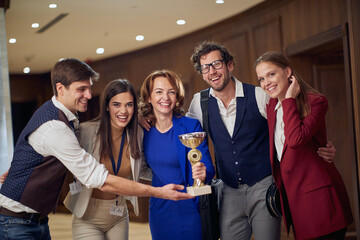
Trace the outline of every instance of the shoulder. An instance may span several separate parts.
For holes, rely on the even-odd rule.
[[[328,104],[327,98],[324,95],[315,93],[307,93],[307,99],[310,105],[318,104],[319,105],[323,105],[327,106]]]
[[[176,128],[180,129],[184,129],[185,132],[194,131],[197,129],[199,129],[201,125],[199,121],[199,120],[192,118],[184,116],[183,116],[179,118],[175,117],[173,119],[173,123]]]
[[[307,93],[307,97],[309,101],[326,101],[327,103],[327,100],[325,96],[321,94],[315,93]]]
[[[88,140],[95,135],[96,135],[99,129],[100,123],[99,121],[88,121],[80,124],[78,128],[76,130],[77,135],[81,138],[79,139],[86,139]]]
[[[185,116],[181,116],[180,118],[174,117],[174,120],[173,121],[177,122],[176,123],[188,125],[195,125],[200,122],[199,121],[199,120]]]
[[[194,94],[193,97],[192,101],[200,100],[201,96],[201,92],[198,92]]]
[[[97,131],[99,129],[100,123],[99,121],[88,121],[86,122],[80,123],[79,127],[80,131],[88,131],[92,132],[93,131]]]

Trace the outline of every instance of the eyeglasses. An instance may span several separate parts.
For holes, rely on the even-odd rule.
[[[221,60],[216,60],[209,64],[204,64],[200,66],[200,72],[203,74],[208,73],[210,69],[210,66],[214,67],[213,68],[213,69],[218,70],[222,68],[223,66],[223,62],[226,60],[222,59],[219,59]]]

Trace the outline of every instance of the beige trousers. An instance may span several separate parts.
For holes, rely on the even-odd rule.
[[[129,219],[128,212],[125,199],[119,196],[119,205],[124,207],[124,212],[123,216],[116,216],[110,214],[110,209],[111,205],[115,203],[115,199],[113,200],[104,200],[92,198],[90,199],[89,204],[86,211],[84,215],[81,219],[78,218],[73,215],[72,224],[72,234],[74,240],[82,239],[97,240],[128,240],[129,236]]]

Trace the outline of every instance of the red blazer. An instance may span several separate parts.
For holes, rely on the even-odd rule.
[[[276,114],[275,107],[278,101],[277,99],[271,99],[267,107],[267,114],[269,127],[270,147],[270,156],[274,179],[277,186],[280,192],[282,203],[283,219],[288,231],[291,224],[293,225],[296,239],[314,238],[319,236],[328,234],[346,227],[353,220],[348,196],[343,181],[334,164],[327,162],[317,155],[317,148],[326,144],[326,133],[325,116],[328,106],[327,99],[323,96],[309,93],[307,96],[311,109],[311,113],[301,120],[298,110],[295,99],[286,99],[282,101],[285,139],[281,162],[279,163],[276,157],[276,151],[274,143],[274,131],[276,120]]]

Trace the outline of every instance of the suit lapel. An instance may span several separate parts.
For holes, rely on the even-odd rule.
[[[246,107],[248,97],[247,92],[245,86],[244,88],[244,97],[237,97],[236,115],[235,125],[233,135],[234,137],[236,134],[238,130],[239,132],[240,127],[242,123],[245,111],[245,105]]]
[[[221,132],[227,133],[227,137],[228,135],[230,139],[231,137],[221,118],[220,111],[219,113],[219,108],[216,97],[210,96],[209,101],[209,105],[212,104],[213,106],[208,109],[209,113],[209,119],[211,116],[212,120],[211,122],[217,127],[215,128],[220,128],[220,132]]]
[[[269,132],[270,148],[270,156],[274,156],[270,158],[273,163],[273,161],[276,155],[275,152],[274,133],[276,121],[276,115],[275,108],[277,101],[277,99],[271,99],[269,104],[267,107],[267,116],[269,128]]]
[[[186,133],[186,129],[182,123],[181,118],[172,117],[174,118],[173,119],[174,140],[176,144],[177,154],[182,173],[185,180],[185,184],[187,185],[189,184],[190,186],[190,183],[188,183],[188,178],[186,169],[187,163],[188,165],[186,147],[182,144],[178,137],[179,135],[184,134]]]

